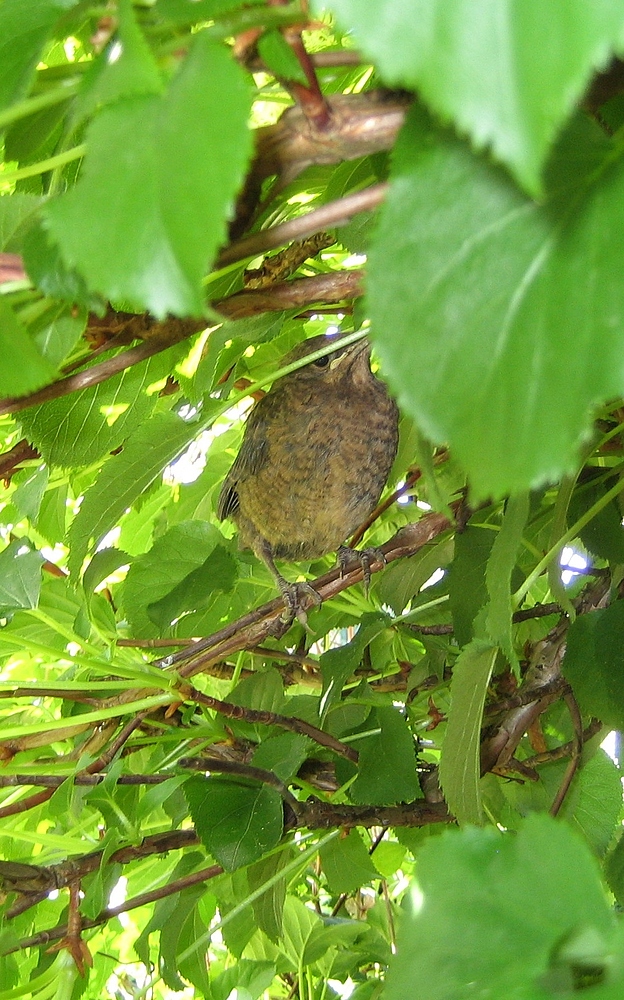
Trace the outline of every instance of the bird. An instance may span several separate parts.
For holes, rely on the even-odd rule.
[[[357,558],[369,579],[370,550],[356,552],[341,545],[375,509],[397,452],[399,411],[384,383],[373,374],[370,365],[370,345],[366,339],[345,345],[337,338],[331,352],[284,376],[254,405],[247,419],[241,447],[222,485],[217,506],[218,520],[232,519],[238,527],[240,548],[249,548],[267,565],[282,595],[290,622],[296,616],[306,625],[305,606],[322,601],[316,591],[306,583],[290,584],[275,566],[275,559],[291,561],[315,559],[336,550],[343,573],[349,561]],[[281,360],[283,366],[304,358],[328,344],[327,334],[305,339]]]

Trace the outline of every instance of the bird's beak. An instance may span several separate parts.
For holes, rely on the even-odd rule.
[[[350,345],[342,352],[335,357],[330,363],[330,368],[334,370],[345,362],[352,363],[361,355],[365,353],[370,354],[370,345],[367,339],[363,339]]]

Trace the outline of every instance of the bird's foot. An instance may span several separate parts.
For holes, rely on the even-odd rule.
[[[352,549],[347,546],[340,546],[337,552],[337,559],[340,569],[341,577],[343,577],[349,572],[357,568],[362,569],[365,594],[368,596],[370,587],[371,573],[371,566],[378,562],[386,564],[386,559],[382,549],[375,547],[370,547],[362,550]]]
[[[280,618],[280,623],[288,628],[296,617],[307,633],[314,634],[307,622],[307,611],[312,607],[322,605],[322,599],[316,590],[308,582],[290,583],[282,577],[278,582],[285,604],[284,614]]]

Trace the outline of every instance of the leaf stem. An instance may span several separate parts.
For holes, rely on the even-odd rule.
[[[17,170],[4,173],[0,173],[0,183],[4,184],[13,183],[26,178],[39,175],[71,162],[84,156],[88,148],[84,143],[64,152]]]
[[[0,113],[0,128],[3,128],[22,118],[27,117],[43,109],[54,106],[75,95],[80,87],[81,79],[66,84],[62,86],[25,99],[7,108]]]
[[[565,545],[576,537],[581,529],[587,524],[624,489],[624,477],[618,482],[571,526],[568,530],[546,553],[513,596],[513,607],[517,608],[530,589],[555,557],[556,558]],[[611,474],[624,470],[624,462],[616,470],[612,470]]]

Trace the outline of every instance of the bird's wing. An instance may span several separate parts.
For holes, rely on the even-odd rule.
[[[240,481],[256,474],[263,467],[267,460],[268,451],[266,433],[266,423],[262,416],[259,403],[252,411],[247,421],[243,441],[237,456],[223,483],[220,493],[217,506],[217,515],[219,520],[223,520],[235,514],[239,507],[239,501],[237,486]]]

